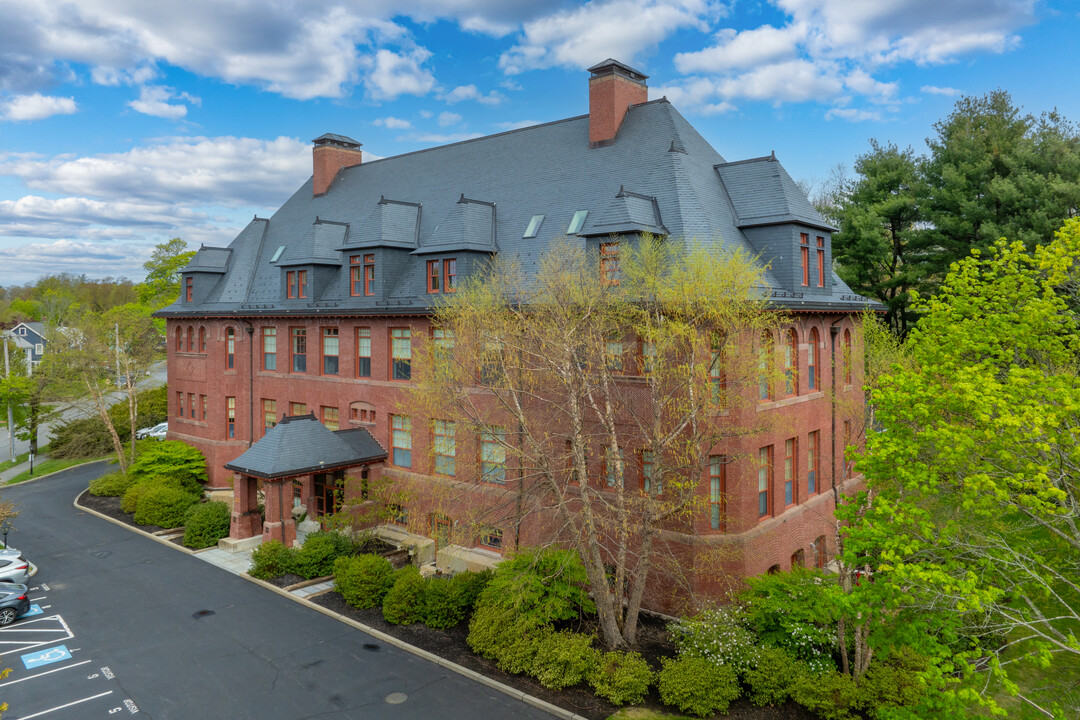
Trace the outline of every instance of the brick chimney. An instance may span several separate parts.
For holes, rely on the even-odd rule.
[[[320,196],[326,193],[339,171],[344,168],[360,164],[362,156],[361,144],[350,138],[344,136],[326,133],[314,140],[313,157],[313,196]]]
[[[591,74],[589,81],[589,135],[590,147],[598,147],[611,144],[615,141],[617,134],[628,108],[632,105],[646,102],[648,98],[646,82],[647,76],[622,63],[610,58],[588,69]]]

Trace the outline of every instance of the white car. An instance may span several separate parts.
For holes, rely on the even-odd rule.
[[[30,580],[30,564],[19,550],[12,548],[0,550],[0,582],[13,583],[24,585]]]
[[[136,439],[141,439],[153,437],[154,438],[163,439],[168,427],[168,422],[163,422],[153,426],[140,429],[136,431]]]

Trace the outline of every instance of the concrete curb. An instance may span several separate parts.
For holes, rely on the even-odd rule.
[[[482,684],[564,720],[588,720],[582,716],[547,702],[422,649],[411,645],[383,632],[323,607],[305,598],[298,597],[272,584],[253,577],[246,573],[241,573],[240,577],[335,619],[382,641]]]
[[[89,513],[116,525],[134,532],[154,541],[185,553],[189,555],[195,555],[194,551],[153,534],[147,532],[92,509],[79,504],[78,498],[82,493],[81,491],[73,501],[73,506],[80,511]]]
[[[584,717],[509,686],[422,649],[411,645],[380,631],[341,615],[306,599],[295,595],[283,589],[244,573],[240,573],[239,577],[270,590],[280,595],[372,636],[382,641],[454,672],[564,720],[589,720]],[[165,545],[190,555],[195,555],[195,552],[79,504],[78,499],[81,493],[73,500],[73,506],[77,509],[91,514]]]
[[[41,480],[77,467],[84,467],[100,463],[107,463],[112,461],[109,459],[100,459],[74,465],[43,475],[33,477],[11,486],[12,487],[24,485]],[[7,486],[7,481],[3,481],[0,486]]]

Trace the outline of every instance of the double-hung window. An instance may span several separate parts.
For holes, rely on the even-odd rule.
[[[235,329],[230,327],[226,331],[226,369],[231,370],[235,369],[235,341],[236,343]]]
[[[710,456],[709,474],[710,478],[710,498],[709,502],[710,518],[710,527],[714,530],[724,530],[724,502],[726,490],[726,456]]]
[[[452,422],[440,420],[434,420],[433,425],[433,440],[434,470],[435,474],[452,477],[456,474],[456,425]]]
[[[322,328],[322,347],[323,365],[322,374],[327,375],[337,375],[339,370],[339,328]]]
[[[367,254],[363,256],[364,296],[374,296],[375,269],[375,254]]]
[[[656,478],[655,457],[652,451],[644,450],[641,454],[642,480],[642,487],[645,492],[651,494],[658,494],[662,493],[662,483]]]
[[[772,475],[772,455],[773,449],[771,445],[759,449],[758,464],[757,470],[758,474],[758,511],[759,519],[770,515]]]
[[[819,336],[816,328],[811,328],[809,336],[807,363],[807,386],[809,391],[815,391],[817,388],[817,363]]]
[[[226,397],[226,436],[229,440],[235,438],[236,432],[236,397]]]
[[[441,274],[440,261],[436,260],[431,260],[427,262],[427,293],[438,293],[440,289]]]
[[[600,243],[600,276],[602,284],[610,286],[618,286],[621,281],[621,276],[619,256],[619,242]]]
[[[264,418],[264,430],[268,431],[277,425],[276,400],[270,399],[263,399],[262,401]]]
[[[808,433],[807,452],[807,484],[808,494],[813,496],[817,491],[816,484],[818,467],[819,435],[819,431],[813,431]]]
[[[186,291],[185,296],[186,302],[193,302],[193,277],[190,276],[185,279],[185,285]]]
[[[797,444],[796,439],[790,438],[785,441],[784,478],[784,498],[785,506],[791,505],[797,502],[796,451],[797,453]]]
[[[819,287],[824,287],[825,281],[825,258],[824,239],[821,235],[816,237],[817,252],[816,250],[817,258],[818,281],[817,285]]]
[[[411,420],[408,416],[396,415],[391,415],[391,434],[392,462],[396,467],[411,468],[411,452],[412,448],[411,427]]]
[[[355,297],[364,295],[364,282],[363,273],[362,256],[350,256],[350,295]]]
[[[784,347],[784,366],[785,388],[786,395],[793,395],[798,393],[798,342],[796,330],[792,329],[786,333]]]
[[[306,373],[306,328],[293,327],[291,331],[292,372],[297,373]]]
[[[506,462],[505,431],[501,428],[494,428],[489,431],[480,432],[480,458],[481,480],[485,482],[501,484],[505,482],[506,476]]]
[[[411,330],[407,328],[392,328],[391,333],[391,380],[407,381],[411,379]]]
[[[370,328],[357,328],[357,337],[356,341],[357,353],[357,377],[371,377],[371,332]]]
[[[809,286],[809,235],[806,233],[800,233],[800,240],[801,265],[802,275],[801,286]]]
[[[276,327],[264,327],[262,330],[263,352],[263,370],[272,371],[276,370]]]
[[[333,431],[337,431],[339,428],[339,410],[337,407],[321,406],[322,422],[327,429]]]
[[[443,292],[448,293],[456,292],[456,280],[457,274],[455,258],[448,258],[443,261]]]

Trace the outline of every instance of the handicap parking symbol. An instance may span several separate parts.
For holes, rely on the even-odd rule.
[[[21,659],[27,670],[68,659],[72,657],[65,644],[50,649],[21,655]]]
[[[23,614],[19,616],[20,619],[37,615],[44,613],[40,606],[36,604],[32,604],[29,610]]]

